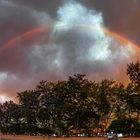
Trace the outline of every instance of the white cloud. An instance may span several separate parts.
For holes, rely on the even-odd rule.
[[[6,80],[7,80],[8,76],[8,74],[4,72],[0,73],[0,83]]]
[[[95,73],[99,74],[102,73],[106,74],[112,70],[115,64],[125,63],[125,60],[130,59],[133,54],[131,53],[133,49],[129,43],[129,47],[125,47],[111,36],[105,32],[104,27],[103,17],[101,13],[99,13],[94,10],[90,10],[85,7],[79,3],[72,1],[66,1],[63,6],[58,8],[57,14],[57,18],[52,30],[50,37],[51,37],[51,41],[46,45],[39,45],[32,48],[29,56],[29,60],[31,67],[38,71],[58,71],[61,73],[68,75],[78,73],[82,73],[89,74],[93,73],[95,76]]]

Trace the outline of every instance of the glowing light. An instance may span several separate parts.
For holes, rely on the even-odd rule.
[[[6,101],[12,100],[7,96],[5,95],[0,95],[0,102],[3,103]]]

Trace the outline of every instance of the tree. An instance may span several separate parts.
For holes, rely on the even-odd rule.
[[[57,133],[60,135],[67,135],[69,130],[69,127],[67,123],[67,116],[66,118],[67,112],[66,114],[67,107],[65,105],[66,102],[65,102],[67,98],[67,81],[58,81],[54,88],[55,100],[55,106],[56,104],[55,113],[56,113],[55,115],[55,119],[56,127],[60,130]]]
[[[2,131],[3,127],[3,107],[1,103],[0,104],[0,131]]]
[[[137,119],[123,118],[124,119],[119,119],[113,120],[109,127],[110,130],[113,130],[118,133],[123,133],[125,136],[125,134],[136,135],[138,136],[140,131],[140,124]]]
[[[92,136],[93,130],[97,130],[99,128],[103,131],[106,129],[112,120],[117,120],[117,124],[127,119],[132,120],[135,118],[138,122],[140,111],[140,94],[139,67],[139,61],[135,64],[128,65],[127,73],[131,81],[126,88],[122,83],[116,83],[115,81],[106,79],[99,82],[90,81],[86,79],[84,75],[79,74],[69,77],[68,80],[55,82],[42,81],[36,86],[35,90],[27,90],[16,94],[20,103],[17,104],[11,101],[0,105],[0,128],[2,132],[9,133],[14,133],[23,134],[27,133],[33,134],[31,133],[51,134],[68,135],[72,134],[77,135],[80,133],[84,134],[87,136]],[[138,127],[135,131],[139,132],[139,125],[134,125]],[[116,121],[113,121],[113,126],[116,125]],[[126,130],[128,128],[122,127]],[[124,131],[127,132],[127,130]]]
[[[127,72],[126,72],[129,78],[132,82],[133,83],[138,84],[139,86],[140,82],[140,64],[138,60],[136,63],[133,63],[133,62],[127,65]]]
[[[79,75],[74,75],[73,77],[69,77],[69,78],[67,82],[66,96],[65,101],[65,106],[67,122],[68,126],[73,130],[75,130],[76,134],[80,133],[82,130],[89,135],[91,135],[91,130],[97,125],[99,121],[99,117],[96,111],[95,104],[95,99],[93,95],[95,94],[95,93],[93,89],[93,83],[84,78],[85,76],[86,75],[82,75],[78,74]],[[90,124],[90,125],[87,124],[91,123]]]
[[[126,111],[128,110],[127,105],[127,101],[126,103],[127,98],[126,93],[126,89],[123,84],[119,83],[120,84],[115,84],[113,88],[114,90],[113,94],[114,98],[114,100],[112,104],[114,108],[113,114],[114,112],[115,114],[115,118],[120,119],[122,119],[126,117]]]
[[[23,121],[26,125],[26,129],[27,133],[36,133],[38,132],[37,117],[38,112],[39,108],[39,101],[40,93],[36,92],[32,90],[33,91],[26,91],[19,93],[18,92],[19,106],[20,104],[22,111],[21,109],[22,113],[22,119]]]
[[[137,119],[139,119],[140,109],[140,64],[138,60],[136,63],[130,63],[127,67],[127,75],[128,75],[131,82],[132,82],[131,85],[132,88],[131,93],[129,92],[131,94],[129,94],[127,102],[129,106],[131,109],[131,111],[133,111],[137,113]]]
[[[39,98],[40,103],[39,106],[39,111],[37,117],[40,123],[40,128],[42,133],[49,134],[54,133],[55,129],[55,116],[56,100],[54,92],[55,83],[44,81],[42,81],[38,84],[40,85],[37,85],[36,89],[36,93],[39,93],[40,97]]]
[[[7,102],[7,101],[3,104],[2,108],[3,114],[3,119],[1,120],[2,126],[2,132],[7,133],[14,134],[12,133],[21,134],[22,132],[22,128],[23,126],[22,121],[22,117],[21,110],[20,106],[16,104],[12,101]]]
[[[99,84],[98,82],[98,89],[96,95],[96,106],[98,110],[98,113],[100,117],[100,123],[102,131],[103,131],[109,122],[108,121],[112,118],[110,118],[113,112],[115,106],[114,105],[114,104],[116,101],[114,97],[116,95],[112,95],[114,94],[113,91],[114,81],[109,80],[105,79],[106,80],[102,80]]]

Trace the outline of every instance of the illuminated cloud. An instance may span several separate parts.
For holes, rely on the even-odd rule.
[[[0,98],[0,103],[5,103],[3,102],[8,101],[12,100],[12,99],[8,97],[9,96],[2,94],[4,93],[1,93]]]
[[[135,50],[134,51],[130,43],[128,48],[127,47],[116,40],[110,35],[105,32],[103,18],[102,14],[97,12],[98,11],[88,9],[81,4],[74,1],[66,1],[63,6],[58,9],[57,14],[57,18],[50,34],[50,41],[47,45],[39,46],[34,46],[29,54],[30,68],[35,70],[40,73],[46,71],[47,76],[48,75],[55,72],[55,75],[60,74],[64,77],[77,73],[81,73],[92,76],[93,79],[102,79],[106,77],[114,78],[116,76],[115,72],[113,75],[114,66],[118,74],[120,70],[120,65],[126,65],[126,61],[132,57]]]
[[[119,6],[125,3],[119,0],[115,2],[108,0],[104,1],[94,0],[64,0],[51,0],[49,3],[45,0],[40,1],[36,0],[0,0],[0,17],[1,21],[0,26],[1,33],[0,46],[2,46],[8,42],[11,38],[17,37],[37,27],[41,27],[45,25],[48,29],[51,26],[48,32],[41,34],[39,34],[34,37],[18,39],[18,41],[12,44],[11,49],[10,46],[4,52],[0,52],[0,92],[12,97],[16,95],[14,93],[24,90],[32,88],[41,80],[61,80],[66,78],[71,75],[79,73],[87,75],[91,80],[100,80],[104,78],[114,78],[121,81],[125,79],[121,74],[125,75],[126,64],[135,57],[136,51],[132,44],[128,43],[122,43],[115,38],[112,34],[105,31],[106,26],[111,28],[120,23],[116,21],[116,17],[111,14],[116,14],[116,11],[110,13],[109,9],[110,7],[112,12],[114,9],[109,4],[109,3],[118,5],[117,3],[120,1]],[[111,16],[112,22],[107,23],[107,21]],[[106,12],[104,9],[105,6]]]

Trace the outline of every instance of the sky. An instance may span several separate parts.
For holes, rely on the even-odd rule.
[[[127,64],[133,61],[139,60],[140,30],[139,26],[140,24],[140,0],[62,0],[0,0],[0,101],[2,102],[6,100],[12,99],[14,100],[17,92],[23,91],[27,89],[32,89],[42,80],[54,81],[67,79],[69,76],[80,73],[80,74],[84,74],[91,80],[98,81],[105,78],[114,79],[119,82],[128,83],[128,79],[125,73],[126,71]]]

